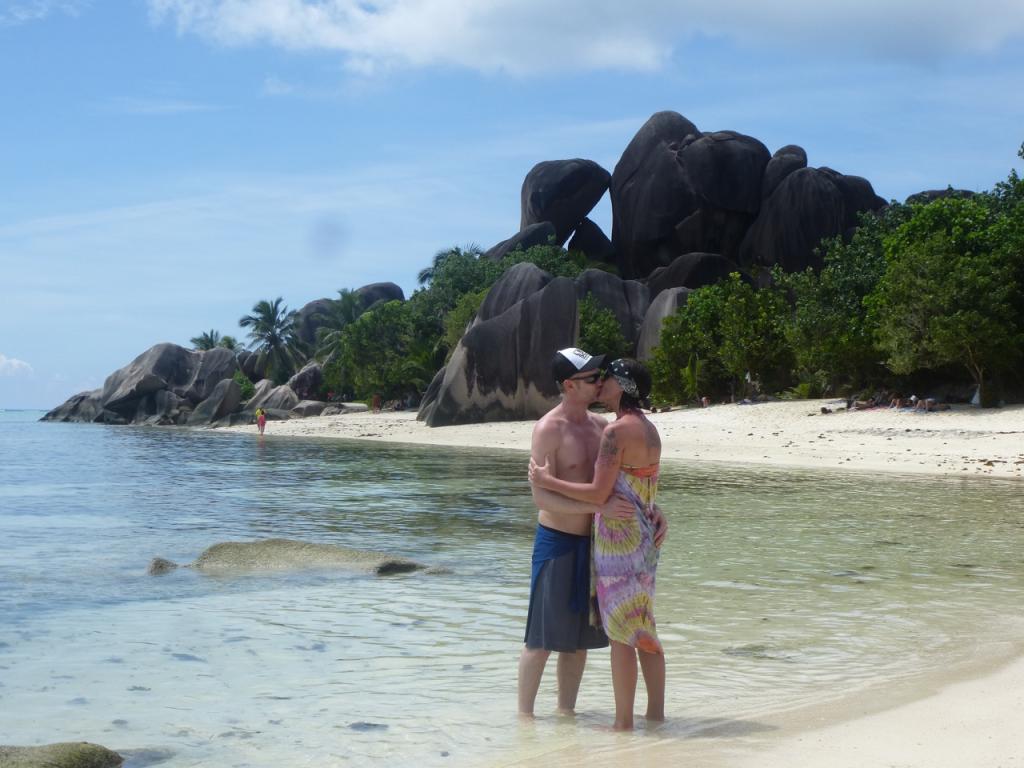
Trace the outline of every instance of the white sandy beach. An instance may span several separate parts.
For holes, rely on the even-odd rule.
[[[680,409],[650,415],[662,435],[664,459],[873,471],[1010,478],[1024,478],[1024,405],[986,410],[961,405],[949,411],[931,412],[882,408],[849,412],[836,410],[844,405],[831,399],[742,405],[718,405],[703,409]],[[267,437],[286,436],[328,437],[449,446],[528,450],[534,422],[505,422],[430,428],[415,420],[415,412],[367,412],[268,423]],[[239,426],[231,430],[256,433],[255,426]],[[834,410],[829,414],[821,414],[822,407]]]
[[[754,768],[789,768],[793,766],[840,768],[1024,768],[1024,661],[1018,647],[1007,646],[986,665],[950,671],[948,678],[925,680],[905,691],[808,713],[780,716],[771,734],[718,740],[688,740],[669,745],[664,742],[588,756],[561,753],[524,761],[521,765],[544,765],[552,758],[563,764],[632,765],[684,764]],[[880,409],[846,412],[838,401],[820,400],[676,410],[650,416],[663,435],[663,459],[896,473],[906,473],[1019,480],[1024,476],[1024,405],[984,411],[965,406],[934,413]],[[285,436],[329,437],[446,446],[528,450],[533,422],[508,422],[431,429],[416,421],[413,412],[363,413],[269,423],[265,440]],[[254,425],[232,430],[255,434]]]

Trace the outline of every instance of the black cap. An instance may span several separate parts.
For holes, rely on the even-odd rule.
[[[552,362],[552,372],[555,382],[561,382],[573,377],[580,373],[595,370],[599,370],[604,366],[605,355],[592,355],[578,348],[566,348],[556,352]]]
[[[626,358],[620,358],[613,361],[608,367],[607,375],[616,379],[624,393],[640,401],[644,401],[649,397],[652,385],[651,377],[645,366],[637,360]]]

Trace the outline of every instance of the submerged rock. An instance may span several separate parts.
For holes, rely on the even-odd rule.
[[[428,569],[425,565],[412,560],[380,552],[353,549],[338,545],[321,544],[287,539],[268,539],[249,542],[224,542],[215,544],[202,552],[196,561],[186,566],[208,573],[295,570],[310,568],[333,568],[379,575],[390,575]],[[177,568],[177,564],[160,557],[153,559],[147,572],[151,575],[158,575]]]
[[[112,768],[123,764],[123,758],[118,754],[102,746],[86,742],[65,742],[47,745],[30,747],[0,746],[0,765],[4,768]]]

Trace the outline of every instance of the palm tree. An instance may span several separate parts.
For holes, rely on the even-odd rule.
[[[343,329],[357,319],[364,310],[361,294],[349,289],[339,289],[339,298],[333,301],[329,310],[323,313],[318,313],[322,323],[317,329],[317,335],[316,356],[322,360],[328,357],[339,348]]]
[[[296,312],[282,305],[283,298],[279,297],[272,302],[263,299],[253,306],[253,314],[243,316],[239,321],[240,327],[249,329],[250,348],[258,354],[261,363],[265,364],[268,376],[278,383],[284,383],[295,371],[304,358],[301,342],[297,335],[295,325]]]
[[[434,256],[431,266],[426,267],[419,272],[417,276],[418,285],[425,286],[432,281],[434,277],[447,259],[453,256],[464,256],[474,258],[479,258],[483,252],[481,248],[475,244],[468,244],[464,249],[457,246],[444,250],[438,251]]]
[[[228,335],[223,335],[217,345],[217,346],[222,347],[231,351],[237,351],[239,347],[238,341],[235,337]]]
[[[205,351],[211,350],[218,346],[222,340],[219,332],[211,329],[210,331],[204,332],[199,336],[191,338],[190,342],[196,350]]]

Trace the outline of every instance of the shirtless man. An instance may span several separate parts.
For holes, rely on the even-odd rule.
[[[575,501],[534,485],[533,498],[539,510],[532,569],[530,598],[524,647],[518,666],[518,705],[520,716],[532,716],[541,678],[551,651],[558,652],[557,672],[559,713],[573,713],[588,649],[606,647],[609,641],[601,628],[589,625],[590,532],[595,511],[610,517],[633,517],[633,504],[615,495],[602,505]],[[599,395],[604,356],[592,356],[581,350],[570,348],[557,351],[552,366],[553,375],[562,390],[562,402],[539,420],[533,432],[531,456],[538,463],[548,462],[555,477],[576,482],[591,482],[605,420],[587,410]],[[664,538],[666,526],[662,514],[654,510],[658,544]]]

